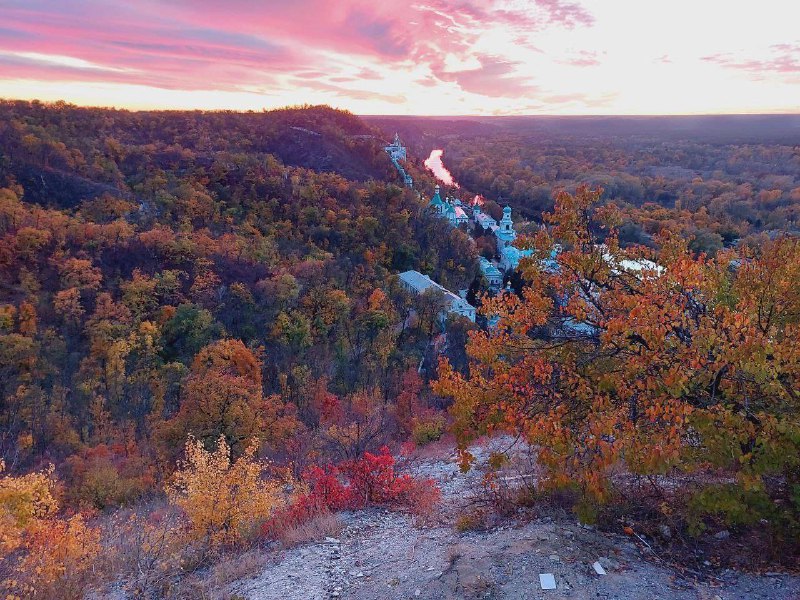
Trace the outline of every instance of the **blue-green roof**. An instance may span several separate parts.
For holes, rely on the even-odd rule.
[[[442,206],[443,202],[438,192],[436,193],[435,193],[430,202],[430,206],[437,207]]]

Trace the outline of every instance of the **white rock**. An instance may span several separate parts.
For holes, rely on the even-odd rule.
[[[556,584],[554,576],[552,573],[542,573],[538,575],[540,580],[540,585],[543,590],[551,590],[556,589]]]
[[[598,575],[606,575],[606,572],[602,565],[601,565],[599,561],[595,561],[592,565],[595,571]]]

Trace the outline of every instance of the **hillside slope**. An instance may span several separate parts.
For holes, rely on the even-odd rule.
[[[500,598],[648,599],[667,600],[730,598],[792,600],[800,595],[800,578],[785,575],[759,576],[728,571],[706,572],[700,578],[659,562],[645,545],[625,536],[603,534],[558,511],[521,516],[489,530],[458,533],[452,526],[458,516],[470,511],[480,486],[481,470],[460,474],[455,454],[441,458],[413,458],[409,468],[418,475],[435,478],[443,491],[442,505],[433,522],[418,523],[409,515],[377,510],[345,514],[340,535],[285,551],[276,551],[264,557],[265,565],[253,576],[237,581],[218,591],[220,597],[266,600],[349,598],[354,600]],[[484,467],[490,451],[502,445],[497,440],[492,444],[470,448]],[[554,573],[558,589],[544,592],[539,585],[539,573]],[[597,575],[591,565],[598,560],[608,573],[604,576]]]
[[[167,170],[188,170],[197,165],[211,166],[220,154],[262,156],[271,154],[287,165],[338,174],[350,180],[388,179],[392,174],[391,164],[382,149],[381,133],[354,115],[323,106],[290,108],[261,113],[207,112],[132,112],[109,109],[81,108],[64,104],[47,105],[36,102],[0,101],[0,179],[12,176],[26,189],[26,200],[53,206],[70,207],[113,190],[129,199],[137,182],[131,175],[141,164],[143,155],[153,156],[152,168]]]

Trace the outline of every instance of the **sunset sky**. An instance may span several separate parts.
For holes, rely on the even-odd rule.
[[[357,0],[0,0],[0,97],[68,101],[78,104],[141,108],[257,109],[304,103],[325,103],[363,114],[645,114],[800,112],[800,2],[789,0],[656,0],[412,0],[408,2]]]

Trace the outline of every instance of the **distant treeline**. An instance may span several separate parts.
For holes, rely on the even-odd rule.
[[[681,231],[695,239],[694,249],[713,252],[748,235],[776,231],[797,231],[800,208],[800,121],[797,115],[761,115],[753,116],[659,117],[522,117],[445,119],[435,118],[366,118],[387,131],[398,130],[412,146],[444,148],[444,162],[462,185],[491,199],[503,198],[526,218],[538,220],[543,212],[553,209],[553,192],[561,187],[573,191],[582,183],[604,187],[603,199],[624,207],[628,221],[620,235],[623,243],[650,243],[652,236],[664,228]]]

